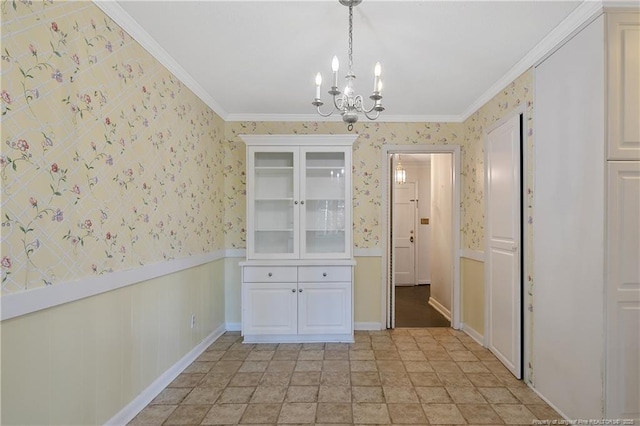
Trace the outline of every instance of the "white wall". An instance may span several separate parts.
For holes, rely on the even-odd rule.
[[[429,260],[431,272],[431,291],[430,304],[436,303],[450,313],[451,309],[451,296],[453,281],[452,273],[453,269],[452,248],[453,244],[452,223],[452,154],[432,154],[431,162],[431,255]]]
[[[535,71],[535,111],[534,234],[533,239],[534,249],[533,376],[535,388],[569,418],[602,418],[603,379],[604,219],[604,88],[603,19],[602,15],[537,67]]]

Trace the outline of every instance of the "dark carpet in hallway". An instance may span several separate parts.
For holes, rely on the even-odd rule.
[[[444,316],[427,303],[430,295],[430,285],[418,285],[416,286],[400,286],[396,287],[396,327],[449,327],[450,323]]]

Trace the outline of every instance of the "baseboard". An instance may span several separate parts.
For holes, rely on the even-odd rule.
[[[418,280],[418,285],[429,285],[431,284],[430,280]]]
[[[482,346],[484,346],[484,338],[482,334],[481,334],[470,326],[468,324],[462,323],[461,326],[462,331],[464,332],[475,341]]]
[[[552,403],[543,395],[529,383],[526,383],[529,388],[539,397],[544,401],[553,409],[559,414],[566,420],[570,420],[570,418],[565,414],[556,406]]]
[[[187,367],[194,361],[219,337],[226,331],[225,325],[223,324],[215,330],[171,367],[162,374],[119,412],[106,422],[105,425],[123,425],[127,424],[141,411]]]
[[[227,322],[226,325],[226,331],[241,331],[241,323],[231,322]]]
[[[377,322],[355,322],[354,325],[354,330],[363,331],[377,331],[382,330],[385,328],[381,323]]]
[[[428,304],[431,306],[443,315],[447,320],[451,321],[451,312],[436,300],[432,297],[429,297]]]

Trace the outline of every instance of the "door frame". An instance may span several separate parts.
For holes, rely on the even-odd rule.
[[[461,212],[460,205],[461,183],[461,146],[453,145],[383,145],[381,152],[382,156],[381,161],[382,176],[384,182],[382,188],[382,216],[381,220],[382,228],[381,240],[382,254],[381,262],[383,274],[381,274],[381,316],[388,329],[395,325],[394,317],[395,313],[388,296],[391,291],[395,292],[395,280],[389,268],[389,253],[393,245],[388,238],[391,227],[391,218],[389,213],[391,202],[390,198],[392,171],[389,166],[389,154],[437,154],[446,153],[452,155],[452,254],[453,274],[451,317],[451,327],[455,329],[461,329],[460,253],[460,220]]]
[[[526,258],[529,241],[528,233],[525,228],[526,224],[525,216],[526,208],[525,204],[527,199],[525,190],[528,186],[528,155],[526,139],[528,133],[526,107],[521,105],[499,119],[483,131],[483,157],[484,191],[488,189],[488,153],[486,148],[489,134],[516,116],[520,116],[520,201],[520,239],[519,243],[520,271],[520,348],[521,366],[519,379],[529,380],[529,370],[526,366],[529,360],[529,345],[525,338],[529,333],[529,317],[525,308],[525,298],[526,290],[525,277],[529,276]],[[483,346],[488,348],[490,341],[489,313],[490,307],[489,274],[490,265],[489,254],[489,208],[488,203],[484,201],[484,278],[484,325]]]

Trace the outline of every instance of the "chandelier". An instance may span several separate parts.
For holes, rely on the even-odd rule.
[[[366,109],[363,104],[363,96],[355,94],[354,85],[355,76],[352,70],[353,63],[352,54],[353,7],[361,3],[362,0],[338,0],[343,5],[349,7],[348,54],[349,66],[348,73],[345,77],[347,82],[343,92],[338,89],[338,76],[339,62],[335,55],[332,60],[333,84],[328,92],[332,96],[334,109],[326,113],[321,112],[321,107],[324,103],[321,100],[320,90],[322,82],[322,77],[319,72],[316,76],[316,94],[315,99],[312,103],[317,109],[319,115],[326,117],[337,111],[341,114],[344,122],[348,124],[348,130],[351,131],[354,123],[358,121],[358,113],[363,113],[369,120],[375,120],[384,109],[382,105],[382,82],[380,78],[381,72],[381,67],[379,61],[374,68],[374,86],[372,94],[368,97],[374,102],[370,109]]]

